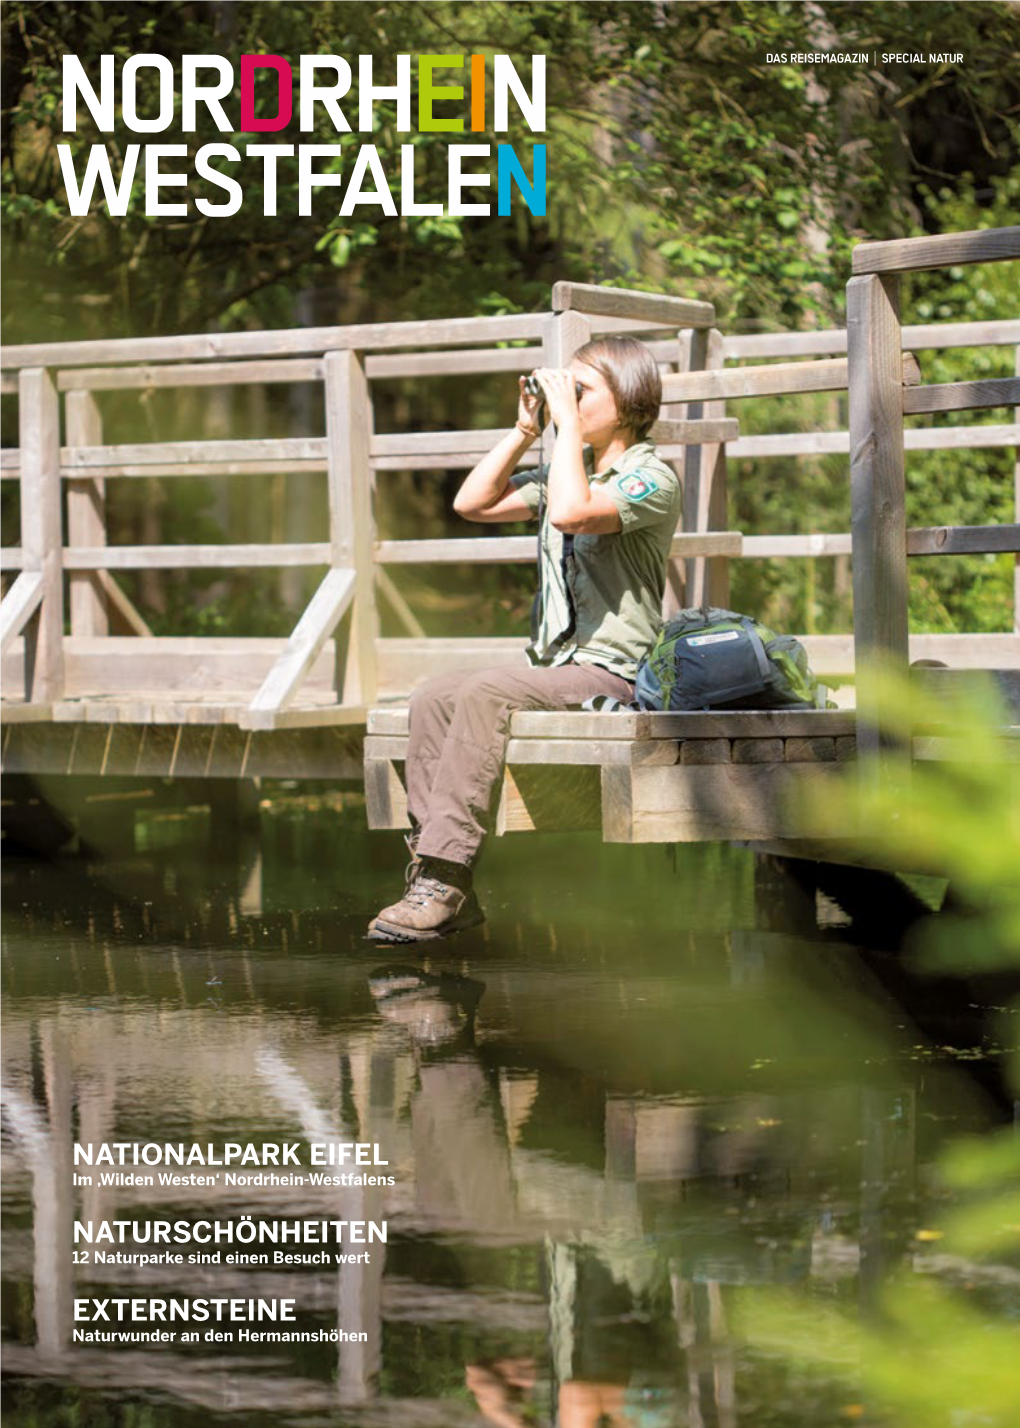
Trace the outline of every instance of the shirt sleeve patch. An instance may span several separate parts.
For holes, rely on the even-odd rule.
[[[618,476],[616,484],[626,498],[632,502],[640,502],[659,489],[656,483],[650,476],[637,472],[633,472]]]

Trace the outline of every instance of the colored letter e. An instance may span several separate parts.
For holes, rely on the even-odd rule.
[[[291,68],[287,61],[276,55],[257,55],[243,54],[241,58],[241,130],[245,132],[277,131],[286,127],[292,116],[292,99],[293,81]],[[255,118],[254,91],[255,72],[259,67],[277,70],[279,94],[276,118]]]

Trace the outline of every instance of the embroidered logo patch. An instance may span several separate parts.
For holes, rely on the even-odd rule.
[[[617,482],[619,488],[628,500],[635,502],[641,501],[658,489],[656,483],[649,477],[636,472],[621,475]]]

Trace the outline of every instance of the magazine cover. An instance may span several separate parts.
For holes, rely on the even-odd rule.
[[[1020,7],[1015,3],[570,0],[3,0],[2,23],[3,1416],[10,1428],[458,1428],[1007,1427],[1016,1422],[1018,832],[1020,396]]]

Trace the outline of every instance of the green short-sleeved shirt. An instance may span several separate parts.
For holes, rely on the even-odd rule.
[[[564,536],[544,518],[540,535],[543,599],[536,636],[529,650],[529,657],[538,664],[593,663],[633,680],[639,663],[659,632],[668,553],[681,513],[681,490],[675,473],[657,456],[650,440],[631,445],[606,471],[594,474],[590,449],[585,448],[585,464],[590,483],[604,486],[620,514],[622,529],[617,534]],[[511,483],[536,513],[548,467],[517,473]]]

